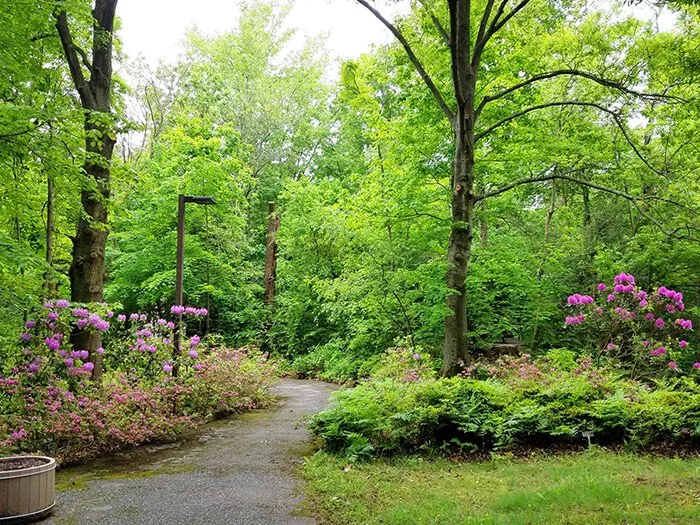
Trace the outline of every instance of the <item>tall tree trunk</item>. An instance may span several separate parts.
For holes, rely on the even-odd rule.
[[[110,168],[115,142],[112,126],[111,101],[113,33],[117,0],[95,0],[93,11],[92,60],[74,42],[63,0],[58,2],[55,10],[56,26],[74,85],[79,95],[85,118],[84,122],[86,155],[83,167],[85,178],[81,193],[81,200],[84,213],[79,220],[76,235],[73,240],[73,256],[69,272],[72,301],[84,303],[102,302],[105,277],[105,250],[108,233],[108,213]],[[93,378],[99,379],[102,372],[102,357],[95,351],[102,345],[100,332],[93,331],[76,331],[71,338],[74,348],[87,350],[94,365]]]
[[[452,224],[448,250],[448,267],[446,280],[449,291],[447,306],[450,311],[445,320],[445,338],[443,364],[441,372],[444,377],[458,374],[461,368],[471,362],[468,339],[467,297],[466,280],[473,238],[474,194],[474,102],[477,67],[472,67],[470,47],[471,2],[458,0],[449,0],[451,38],[450,42],[451,68],[457,110],[452,121],[455,139],[455,152],[453,161],[451,210],[452,214]]]

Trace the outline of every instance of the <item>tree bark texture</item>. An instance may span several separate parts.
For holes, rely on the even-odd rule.
[[[276,282],[277,250],[276,235],[280,225],[280,218],[275,212],[275,202],[268,202],[268,215],[269,217],[266,248],[264,276],[265,290],[264,301],[266,306],[270,307],[274,305],[275,298]]]
[[[84,303],[102,302],[105,278],[105,250],[108,233],[108,210],[110,174],[110,166],[115,143],[111,122],[112,55],[114,22],[117,0],[95,0],[93,12],[94,21],[92,38],[92,61],[75,43],[69,27],[68,17],[62,2],[58,3],[55,13],[57,29],[75,88],[78,92],[85,117],[84,125],[86,154],[83,168],[85,179],[81,192],[81,199],[83,210],[73,242],[72,261],[69,272],[72,301]],[[93,378],[98,380],[102,372],[102,358],[96,351],[101,345],[101,335],[96,331],[76,331],[71,338],[74,348],[87,350],[94,365]]]

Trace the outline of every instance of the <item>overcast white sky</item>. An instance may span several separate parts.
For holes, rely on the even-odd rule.
[[[172,60],[177,56],[179,43],[184,36],[186,29],[196,26],[205,33],[222,32],[236,28],[238,0],[119,0],[117,12],[122,21],[120,36],[126,53],[133,58],[141,53],[150,63],[157,63],[159,59]],[[333,56],[341,58],[355,57],[369,50],[372,44],[388,42],[391,36],[385,28],[353,0],[296,0],[287,23],[292,27],[296,27],[301,35],[313,36],[323,33],[328,33],[328,48]]]
[[[205,33],[225,32],[236,27],[239,0],[119,0],[117,12],[122,21],[120,36],[126,52],[132,59],[141,54],[152,64],[156,64],[161,58],[171,62],[177,57],[180,42],[184,36],[186,29],[196,26]],[[373,44],[390,42],[391,36],[384,26],[353,0],[295,0],[293,9],[288,20],[289,25],[298,29],[299,34],[311,36],[321,33],[328,33],[328,48],[333,57],[344,58],[355,57],[369,50]],[[673,21],[668,17],[662,17],[661,28],[668,27]],[[636,11],[648,17],[652,14],[649,9],[636,7]]]

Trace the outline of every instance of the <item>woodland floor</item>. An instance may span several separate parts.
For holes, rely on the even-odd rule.
[[[315,520],[298,515],[296,511],[303,494],[298,474],[303,457],[314,452],[304,418],[325,408],[331,393],[336,387],[325,383],[285,379],[272,391],[280,399],[274,407],[210,424],[190,439],[164,446],[146,446],[97,461],[81,467],[62,470],[57,477],[57,501],[54,516],[42,522],[47,525],[80,524],[166,524],[311,525]]]

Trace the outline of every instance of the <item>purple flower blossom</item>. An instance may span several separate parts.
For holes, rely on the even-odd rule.
[[[176,325],[172,322],[168,322],[166,326],[168,329],[173,330],[174,330],[175,326]]]
[[[644,299],[642,299],[639,303],[639,308],[644,308],[648,306],[648,301]]]
[[[680,348],[684,349],[686,348],[688,344],[687,341],[683,340],[682,340],[678,342]]]
[[[655,317],[653,313],[648,313],[645,315],[645,319],[650,321],[654,321]]]
[[[611,294],[610,293],[607,297],[607,302],[611,302],[615,301],[615,295]]]
[[[185,307],[181,305],[173,305],[171,308],[171,313],[177,315],[182,315],[185,311]]]
[[[173,343],[172,342],[169,338],[164,338],[163,340],[163,344],[165,345],[169,345]]]
[[[601,292],[605,291],[607,288],[606,284],[604,283],[599,283],[597,287],[597,290]]]
[[[139,319],[139,314],[135,313],[133,313],[129,315],[130,320],[134,321]]]
[[[197,313],[197,309],[191,306],[189,306],[185,308],[185,313],[191,315],[193,315]]]
[[[205,317],[208,315],[208,311],[206,308],[203,308],[199,309],[199,315],[203,317]]]
[[[30,341],[32,337],[33,336],[29,333],[25,332],[26,333],[21,333],[19,337],[21,341],[26,342]]]
[[[114,316],[114,312],[112,311],[108,311],[106,312],[106,316],[109,320],[110,319]]]
[[[59,313],[55,312],[49,312],[47,315],[47,319],[52,320],[50,321],[55,321],[59,319]]]
[[[87,362],[82,365],[82,369],[88,371],[92,371],[94,368],[94,363],[90,362]]]
[[[40,365],[35,363],[31,363],[28,368],[28,371],[32,373],[35,373],[39,371],[41,367],[40,366]]]
[[[59,299],[61,300],[57,300],[55,304],[56,308],[59,308],[64,309],[69,307],[70,305],[69,301],[64,299]]]
[[[194,348],[195,347],[199,344],[201,339],[198,335],[194,335],[190,340],[190,346]]]
[[[663,355],[667,352],[666,348],[662,347],[660,347],[656,349],[651,351],[650,354],[651,355],[656,357],[657,356]]]
[[[167,323],[166,319],[158,318],[156,322],[156,324],[160,325],[161,326],[165,326]]]
[[[87,319],[81,318],[76,320],[76,326],[79,328],[83,329],[87,327],[88,323]]]
[[[47,301],[43,303],[43,307],[46,309],[50,309],[54,307],[54,303],[50,301]]]
[[[694,369],[700,369],[700,362],[697,362],[692,365]]]
[[[104,320],[100,320],[97,324],[96,326],[98,330],[102,331],[106,331],[110,328],[110,324],[108,321]]]
[[[30,330],[36,327],[36,321],[32,320],[30,320],[25,323],[25,328],[26,330]]]
[[[194,369],[199,371],[200,370],[201,370],[205,367],[200,363],[198,363],[194,365]],[[699,364],[700,366],[700,363],[698,363]]]
[[[625,289],[625,286],[621,284],[616,284],[614,287],[614,292],[617,293],[623,293]]]
[[[668,367],[673,370],[677,370],[678,369],[677,364],[676,362],[672,361],[671,360],[668,364]]]
[[[650,341],[646,340],[644,340],[643,342],[642,340],[642,345],[646,347],[650,346]]]
[[[685,319],[677,319],[676,322],[677,325],[686,330],[691,330],[693,329],[693,325],[691,320]]]
[[[65,366],[70,368],[74,366],[74,359],[72,358],[66,358],[64,361]]]
[[[665,322],[662,318],[658,318],[655,322],[655,326],[658,328],[661,328],[665,326]]]
[[[572,316],[566,317],[565,321],[565,325],[569,325],[582,324],[585,320],[585,316],[581,314],[581,315],[576,316]]]
[[[72,314],[76,317],[88,317],[89,313],[89,311],[85,308],[76,308],[72,310]]]
[[[55,338],[51,337],[45,339],[45,343],[47,347],[51,350],[58,350],[60,346],[60,341]]]
[[[105,351],[104,352],[104,348],[100,347],[96,349],[96,353],[100,355],[103,355]]]
[[[126,315],[122,314],[119,314],[117,317],[117,321],[122,323],[126,321]]]
[[[167,373],[168,373],[172,372],[173,368],[172,364],[168,362],[165,362],[162,367],[162,370]]]
[[[610,351],[615,350],[616,346],[614,343],[610,342],[611,343],[608,343],[606,347],[608,351]]]
[[[141,314],[140,316],[139,314],[139,319],[140,321],[145,322],[147,320],[147,316],[145,314]]]
[[[196,350],[194,348],[189,350],[189,356],[193,359],[194,359],[198,358],[198,354]]]

